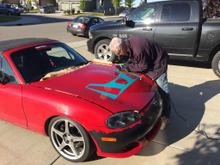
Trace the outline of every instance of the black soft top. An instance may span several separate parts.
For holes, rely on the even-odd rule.
[[[57,40],[53,40],[46,38],[24,38],[22,39],[16,39],[10,40],[0,41],[0,52],[5,52],[3,51],[9,50],[14,48],[18,48],[26,45],[33,44],[37,44],[42,42],[55,41]]]

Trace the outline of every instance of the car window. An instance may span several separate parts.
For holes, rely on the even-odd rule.
[[[97,18],[93,18],[91,21],[91,24],[94,25],[98,23],[98,19]]]
[[[38,81],[44,76],[48,73],[51,72],[62,70],[71,67],[75,67],[88,63],[83,57],[73,50],[67,46],[63,44],[46,44],[48,45],[43,45],[29,48],[21,50],[16,52],[11,55],[12,60],[17,68],[21,74],[26,83],[35,82],[33,81]]]
[[[70,56],[66,50],[64,48],[60,47],[54,47],[53,49],[52,47],[49,51],[45,51],[47,52],[45,53],[51,57],[64,58],[69,60],[73,59],[74,61],[74,56]]]
[[[137,8],[130,12],[129,16],[128,14],[128,19],[131,20],[133,20],[135,22],[144,22],[148,23],[147,22],[151,23],[154,22],[156,14],[156,8],[153,6],[145,6]]]
[[[2,73],[7,75],[8,76],[9,76],[11,81],[8,83],[17,83],[17,81],[13,71],[12,70],[10,66],[6,60],[1,54],[0,56],[0,63],[1,71]]]
[[[87,17],[78,17],[75,22],[80,23],[88,23],[90,19]]]
[[[161,20],[163,22],[176,22],[189,21],[190,19],[190,5],[186,3],[179,3],[175,4],[164,4],[162,11]]]
[[[104,20],[99,18],[99,20],[98,18],[99,23],[104,22]]]

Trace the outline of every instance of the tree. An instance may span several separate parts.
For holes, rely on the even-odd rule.
[[[79,7],[83,12],[87,10],[87,4],[86,0],[80,0],[80,6]]]
[[[147,2],[147,0],[141,0],[141,1],[139,5],[140,6],[142,6],[146,4]]]
[[[134,3],[134,0],[125,0],[125,6],[129,8],[133,7]]]
[[[115,16],[117,13],[117,11],[120,6],[121,0],[112,0],[112,3],[115,9]]]

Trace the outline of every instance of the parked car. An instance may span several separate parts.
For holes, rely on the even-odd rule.
[[[19,16],[21,13],[21,11],[17,9],[13,8],[12,8],[10,4],[0,4],[0,14],[11,15],[15,15]]]
[[[136,8],[128,8],[130,9],[126,9],[122,11],[119,15],[119,17],[126,17],[129,13],[135,9]]]
[[[22,13],[26,10],[25,9],[22,5],[16,4],[11,4],[11,7],[16,9],[20,11],[20,13]]]
[[[208,62],[210,63],[215,74],[220,77],[220,19],[202,17],[203,15],[202,5],[200,0],[191,0],[185,1],[178,0],[180,1],[165,1],[149,3],[132,11],[127,17],[128,21],[122,20],[102,23],[102,25],[96,25],[91,28],[90,33],[90,38],[88,41],[88,50],[93,53],[94,53],[96,58],[105,59],[112,61],[116,60],[115,57],[110,51],[108,46],[112,37],[117,36],[122,38],[126,38],[132,35],[140,35],[160,44],[169,54],[171,58],[197,61],[200,62]]]
[[[58,41],[46,39],[28,38],[4,41],[0,41],[0,118],[7,121],[49,136],[52,144],[59,154],[69,161],[85,161],[94,153],[100,156],[117,157],[127,157],[136,153],[142,149],[145,139],[149,140],[155,136],[159,130],[161,121],[160,118],[162,111],[162,102],[155,82],[148,77],[143,75],[120,71],[113,65],[106,65],[89,62],[74,50],[66,45]]]
[[[44,6],[41,6],[40,9],[40,13],[48,13],[46,14],[51,13],[55,13],[55,7],[52,5],[48,5]]]
[[[67,32],[69,32],[73,34],[74,35],[88,36],[88,34],[90,27],[96,24],[98,24],[104,22],[104,20],[102,18],[90,16],[79,16],[75,18],[72,21],[67,23]]]

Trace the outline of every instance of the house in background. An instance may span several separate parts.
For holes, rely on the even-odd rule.
[[[58,10],[62,10],[62,11],[74,9],[76,12],[81,10],[80,9],[79,7],[80,5],[80,1],[82,0],[0,0],[0,2],[2,1],[5,3],[16,4],[20,3],[23,4],[27,4],[31,2],[31,5],[35,7],[44,6],[50,4],[50,5],[54,5]],[[91,11],[104,12],[105,15],[111,15],[115,13],[114,10],[114,8],[111,0],[86,0],[87,4],[87,11]]]
[[[20,0],[0,0],[0,3],[4,3],[15,4],[19,4]]]
[[[87,3],[87,10],[85,11],[94,11],[103,12],[107,15],[115,13],[114,12],[114,10],[111,0],[88,0],[86,1]],[[57,7],[61,10],[71,10],[73,7],[75,10],[76,11],[80,10],[79,5],[80,7],[80,0],[56,0],[59,2],[57,2],[59,7]]]

